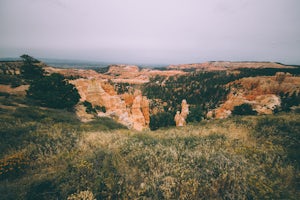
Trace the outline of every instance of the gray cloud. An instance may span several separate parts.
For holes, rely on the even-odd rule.
[[[298,38],[300,34],[299,11],[300,1],[294,0],[166,0],[84,0],[0,0],[0,57],[9,56],[16,56],[26,52],[38,57],[89,59],[103,61],[122,62],[173,63],[200,62],[210,60],[268,60],[289,63],[300,63],[300,42]]]

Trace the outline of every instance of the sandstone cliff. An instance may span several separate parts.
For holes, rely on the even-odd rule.
[[[81,97],[81,101],[86,101],[90,102],[94,106],[102,106],[106,108],[106,113],[100,112],[97,114],[100,116],[105,116],[110,117],[114,119],[120,123],[130,128],[137,130],[142,130],[148,127],[150,119],[149,114],[149,102],[147,98],[142,96],[141,91],[137,90],[132,94],[127,93],[122,95],[118,95],[114,89],[114,87],[107,82],[103,80],[89,79],[80,79],[69,81],[75,85],[78,90]]]

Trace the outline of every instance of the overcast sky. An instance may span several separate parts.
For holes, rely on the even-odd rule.
[[[290,64],[300,64],[300,0],[0,0],[0,57],[15,57],[26,53],[39,58],[52,58],[131,63],[167,63],[171,64],[201,62],[215,60],[238,61],[275,61]]]

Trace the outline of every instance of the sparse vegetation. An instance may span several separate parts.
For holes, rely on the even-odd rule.
[[[107,126],[114,121],[103,119],[85,124],[79,123],[76,118],[71,118],[72,114],[64,111],[53,109],[29,108],[17,108],[14,112],[2,110],[1,115],[1,158],[0,163],[1,171],[0,190],[3,199],[79,199],[83,197],[94,199],[245,199],[296,199],[300,195],[299,186],[299,173],[300,159],[298,154],[300,143],[299,133],[300,129],[300,114],[280,114],[272,116],[241,116],[223,120],[206,121],[180,128],[172,128],[155,131],[139,133],[123,129],[113,130],[114,126]]]

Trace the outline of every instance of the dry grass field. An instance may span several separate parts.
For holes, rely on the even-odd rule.
[[[283,113],[271,116],[242,116],[221,120],[204,121],[179,128],[169,128],[152,131],[137,132],[128,130],[108,119],[104,118],[93,122],[82,124],[72,114],[65,111],[32,107],[20,107],[10,110],[9,105],[1,110],[1,119],[0,187],[1,199],[179,199],[299,199],[300,191],[299,151],[300,135],[300,115],[296,113]]]

